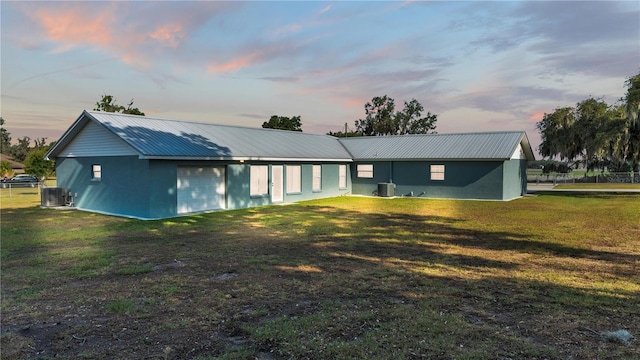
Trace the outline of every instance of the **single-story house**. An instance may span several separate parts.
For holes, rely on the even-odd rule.
[[[7,155],[3,154],[0,153],[0,161],[7,161],[10,163],[11,167],[11,173],[9,174],[0,174],[0,176],[11,176],[24,173],[24,164],[20,163],[16,161],[11,157]]]
[[[144,219],[156,219],[222,209],[235,209],[352,194],[375,195],[383,185],[398,195],[411,196],[506,200],[526,194],[526,161],[534,158],[525,132],[507,132],[447,135],[420,135],[337,139],[331,136],[279,130],[188,122],[114,113],[84,111],[48,152],[46,158],[56,160],[57,186],[67,191],[74,206],[83,210]]]

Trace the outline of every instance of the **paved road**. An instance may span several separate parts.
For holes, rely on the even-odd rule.
[[[532,183],[527,183],[527,192],[530,193],[544,192],[548,191],[557,192],[583,192],[606,193],[618,193],[622,192],[627,193],[640,193],[640,189],[556,189],[554,185],[549,183],[542,183],[538,184]]]

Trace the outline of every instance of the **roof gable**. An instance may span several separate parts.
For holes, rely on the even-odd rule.
[[[140,154],[137,151],[121,139],[96,122],[88,121],[60,152],[57,156],[66,157],[106,156],[136,156]]]

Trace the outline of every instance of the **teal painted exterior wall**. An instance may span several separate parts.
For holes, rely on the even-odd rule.
[[[283,166],[283,203],[288,203],[350,194],[377,195],[378,183],[395,183],[395,195],[434,198],[508,200],[526,195],[526,160],[488,161],[482,162],[460,161],[397,161],[362,162],[350,164],[326,163],[272,162],[188,161],[147,160],[133,156],[114,157],[57,158],[57,177],[58,187],[62,187],[78,195],[74,198],[75,206],[80,209],[118,215],[148,219],[164,218],[177,216],[177,166],[221,166],[225,167],[226,209],[238,209],[271,204],[272,188],[265,196],[250,196],[250,165],[269,165],[269,183],[273,182],[271,168],[276,165]],[[301,165],[301,192],[287,194],[287,167],[291,165]],[[430,165],[445,165],[445,180],[430,180]],[[373,164],[373,178],[357,178],[357,164]],[[313,191],[313,165],[321,165],[321,191]],[[339,165],[345,165],[347,169],[347,187],[339,189]],[[94,163],[102,166],[102,177],[100,181],[91,180]]]
[[[345,195],[350,194],[349,177],[349,165],[347,165],[347,189],[339,189],[339,173],[338,164],[305,163],[301,164],[302,191],[299,193],[287,193],[287,179],[286,177],[287,165],[299,165],[295,163],[285,163],[284,190],[284,202],[286,203]],[[321,165],[321,191],[313,191],[312,187],[313,165]]]
[[[386,183],[390,182],[391,170],[391,162],[372,162],[364,161],[362,162],[354,162],[351,166],[351,170],[350,175],[352,183],[352,194],[372,196],[377,194],[377,183]],[[373,178],[357,178],[357,171],[358,164],[362,164],[366,165],[371,164],[373,165]],[[417,173],[412,175],[418,176]]]
[[[268,194],[263,196],[250,196],[250,168],[252,164],[269,166],[269,180],[271,181],[271,165],[284,165],[284,203],[345,195],[351,193],[351,180],[349,176],[349,164],[344,164],[347,168],[347,187],[339,190],[339,163],[305,163],[283,162],[276,163],[260,162],[247,163],[215,161],[176,161],[139,159],[136,155],[123,157],[57,158],[57,185],[79,195],[74,199],[75,207],[85,210],[117,215],[147,219],[167,218],[177,216],[177,166],[225,166],[226,209],[238,209],[271,204],[271,187]],[[301,165],[301,192],[290,194],[286,192],[286,173],[287,165]],[[321,165],[321,179],[322,187],[320,191],[312,191],[313,165]],[[93,164],[99,164],[102,168],[102,177],[100,181],[91,180]]]
[[[395,184],[395,196],[410,196],[434,198],[469,199],[482,199],[503,200],[504,165],[502,161],[486,161],[482,162],[462,161],[405,161],[391,162],[387,161],[375,162],[368,162],[364,161],[353,163],[351,173],[353,184],[353,193],[363,195],[376,195],[378,183],[385,182],[391,182]],[[357,178],[357,164],[374,164],[374,178]],[[430,167],[432,165],[445,165],[445,180],[431,180]]]
[[[526,177],[527,160],[521,159],[511,159],[504,162],[504,179],[503,177],[504,189],[503,200],[509,200],[526,195],[527,189],[527,175]]]
[[[339,180],[339,164],[335,163],[328,163],[268,162],[252,162],[240,164],[236,163],[227,166],[227,199],[228,209],[235,209],[267,205],[271,204],[272,189],[270,186],[268,194],[261,196],[250,196],[250,165],[265,165],[269,166],[269,183],[273,182],[271,170],[273,166],[283,166],[283,203],[288,203],[351,194],[351,182],[349,178],[349,164],[341,164],[347,166],[347,187],[343,189],[338,188]],[[291,193],[287,193],[287,165],[301,165],[301,192]],[[321,165],[321,182],[322,186],[320,191],[313,191],[312,187],[313,165]]]
[[[127,157],[58,158],[56,164],[57,186],[67,189],[74,197],[74,203],[77,208],[86,210],[137,217],[149,217],[149,199],[151,198],[150,175],[149,163],[134,156],[125,156]],[[101,181],[92,180],[92,167],[95,163],[101,165],[102,172]]]

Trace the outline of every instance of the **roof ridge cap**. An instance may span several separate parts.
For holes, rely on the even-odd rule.
[[[236,128],[241,129],[261,131],[270,131],[291,133],[295,133],[303,135],[330,137],[335,138],[335,137],[325,134],[305,133],[301,131],[297,131],[278,129],[255,127],[232,124],[225,124],[213,123],[190,120],[184,120],[164,118],[149,116],[143,116],[139,115],[100,111],[87,111],[90,115],[99,114],[130,117],[142,120],[162,121],[167,122],[191,124],[219,127]]]

